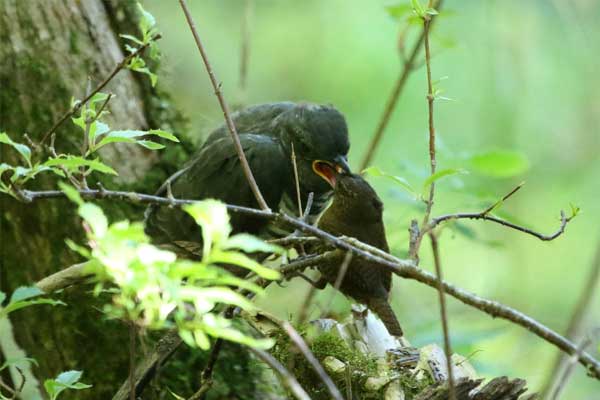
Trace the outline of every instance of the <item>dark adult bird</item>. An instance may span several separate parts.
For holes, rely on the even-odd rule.
[[[350,171],[347,161],[349,143],[346,123],[342,114],[332,106],[303,103],[284,102],[259,105],[248,108],[233,115],[234,120],[246,158],[266,202],[271,209],[278,210],[297,216],[298,212],[296,185],[292,163],[292,148],[295,153],[302,206],[306,204],[309,193],[314,193],[314,202],[306,221],[313,223],[331,198],[338,174]],[[200,149],[184,168],[168,179],[174,197],[188,199],[215,198],[229,204],[257,208],[259,207],[246,180],[231,138],[224,124],[214,130]],[[148,208],[146,215],[146,231],[157,244],[201,241],[199,228],[186,213],[178,209],[153,205]],[[234,231],[251,233],[266,238],[279,237],[287,234],[290,228],[278,226],[266,220],[234,212],[230,217]],[[165,195],[167,187],[166,181],[159,193]]]
[[[389,253],[382,216],[383,212],[383,204],[371,186],[360,176],[352,174],[347,174],[339,177],[335,190],[332,204],[324,213],[319,221],[318,227],[336,236],[350,236]],[[353,256],[348,266],[344,277],[339,288],[342,293],[364,304],[381,318],[390,334],[397,336],[403,336],[403,331],[388,301],[392,278],[391,271],[377,264]],[[321,287],[328,283],[334,285],[340,270],[340,262],[323,265],[318,269],[322,273]]]

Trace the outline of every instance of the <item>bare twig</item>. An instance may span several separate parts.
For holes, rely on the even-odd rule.
[[[185,15],[188,24],[190,28],[208,74],[216,96],[223,112],[225,120],[231,136],[243,170],[244,174],[249,185],[259,206],[263,210],[270,210],[262,195],[253,175],[241,145],[237,131],[230,114],[229,108],[224,98],[220,89],[221,85],[217,80],[203,45],[200,38],[193,20],[185,0],[179,0],[180,5]]]
[[[573,217],[567,217],[562,209],[560,212],[561,222],[560,226],[556,232],[546,235],[510,222],[500,218],[489,215],[485,215],[481,213],[458,213],[445,215],[432,219],[430,223],[425,231],[431,231],[436,226],[445,221],[461,219],[473,219],[484,220],[494,222],[504,226],[533,236],[543,241],[552,241],[564,233],[567,223],[571,221]]]
[[[297,200],[298,212],[299,218],[303,218],[304,214],[303,213],[301,198],[301,194],[297,167],[296,156],[294,146],[292,142],[291,150],[292,148],[291,155],[291,159],[293,170],[295,185]]]
[[[80,110],[82,106],[86,104],[92,97],[103,89],[121,70],[125,68],[128,63],[135,57],[142,53],[150,45],[161,38],[161,34],[156,34],[145,44],[141,46],[136,50],[125,57],[119,62],[108,76],[82,100],[74,105],[62,115],[60,119],[45,133],[39,143],[41,145],[50,137],[63,122]]]
[[[310,350],[304,340],[290,323],[284,320],[282,327],[297,348],[303,355],[323,382],[332,398],[338,400],[344,400],[339,390],[314,355]]]
[[[36,286],[45,293],[50,293],[67,287],[80,282],[91,275],[85,272],[86,267],[91,263],[85,261],[84,263],[76,264],[57,272],[42,279],[36,283]]]
[[[310,400],[310,397],[298,382],[296,378],[278,361],[268,353],[262,350],[249,347],[249,350],[271,367],[280,377],[282,382],[294,395],[298,400]]]
[[[581,329],[582,323],[589,309],[592,300],[596,292],[596,288],[600,277],[600,241],[596,250],[595,255],[588,274],[584,281],[584,286],[581,292],[579,299],[572,315],[565,333],[565,337],[572,340],[576,337]],[[563,367],[568,361],[566,356],[560,351],[554,360],[552,369],[546,379],[541,392],[542,398],[546,398],[549,394],[556,381],[559,374]]]
[[[456,399],[456,395],[452,357],[452,350],[451,346],[448,322],[446,302],[444,292],[442,271],[438,240],[434,233],[429,234],[433,254],[435,270],[436,272],[437,289],[439,297],[440,310],[444,342],[444,346],[448,375],[449,395],[449,399]]]
[[[360,165],[359,170],[363,170],[370,164],[383,136],[401,93],[410,74],[414,68],[415,60],[424,41],[424,30],[416,41],[410,54],[404,63],[403,68],[389,98],[388,99],[382,115],[369,145],[368,149]],[[439,11],[442,6],[443,0],[439,0],[434,7]]]

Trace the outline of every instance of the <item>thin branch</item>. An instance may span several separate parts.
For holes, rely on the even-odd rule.
[[[489,215],[485,215],[482,213],[461,213],[444,215],[433,219],[425,230],[430,231],[436,226],[445,221],[461,219],[474,219],[494,222],[504,226],[533,236],[543,241],[552,241],[564,233],[567,223],[571,221],[573,217],[567,217],[562,209],[560,212],[561,223],[557,231],[551,234],[546,235],[510,222],[500,218]]]
[[[371,162],[383,136],[401,93],[410,74],[414,68],[415,60],[424,41],[424,30],[416,41],[410,54],[404,63],[403,68],[389,98],[388,99],[382,115],[375,131],[369,144],[368,149],[360,165],[359,170],[365,169]],[[439,0],[435,5],[435,9],[439,11],[442,6],[443,0]]]
[[[308,347],[304,340],[290,323],[284,320],[282,327],[297,348],[303,355],[323,382],[332,398],[336,400],[344,400],[336,385],[325,371],[322,366]]]
[[[91,275],[85,272],[86,267],[91,263],[89,262],[83,262],[85,263],[76,264],[59,271],[42,279],[36,283],[36,286],[45,293],[51,293],[58,290],[63,289],[74,284],[76,284],[84,280]]]
[[[111,73],[82,100],[74,105],[67,111],[61,117],[43,136],[39,143],[41,145],[50,137],[63,122],[80,110],[82,106],[86,104],[93,96],[99,92],[135,57],[142,53],[144,50],[154,42],[161,39],[161,34],[156,34],[145,44],[141,46],[136,50],[125,57],[117,64]]]
[[[242,148],[237,131],[230,114],[229,108],[224,98],[220,89],[221,85],[217,80],[205,50],[198,33],[195,25],[185,0],[179,0],[180,5],[185,15],[188,24],[190,28],[208,74],[216,96],[223,112],[225,120],[231,136],[243,170],[244,174],[249,185],[259,206],[263,210],[270,210],[262,195],[258,187]]]
[[[428,272],[417,267],[413,261],[400,259],[388,254],[384,257],[379,256],[380,250],[364,251],[372,246],[362,243],[362,249],[341,238],[332,235],[295,218],[273,212],[237,206],[227,205],[229,212],[237,212],[290,224],[306,234],[314,236],[340,250],[337,255],[341,259],[346,251],[352,251],[354,255],[366,260],[388,268],[401,277],[418,281],[437,289],[437,278]],[[516,310],[497,302],[486,299],[443,281],[444,292],[460,301],[494,317],[508,320],[526,329],[570,355],[576,354],[577,348],[572,342],[530,317]],[[172,199],[144,194],[118,191],[77,190],[83,198],[90,199],[112,198],[137,203],[148,203],[179,206],[196,202],[197,200]],[[61,191],[20,191],[21,195],[28,201],[53,198],[63,198],[67,196]],[[590,375],[600,380],[600,362],[596,360],[589,354],[584,352],[578,361],[589,370]],[[336,251],[330,253],[328,257],[334,258]],[[307,266],[314,265],[314,258],[311,263],[307,261]]]
[[[130,394],[130,400],[136,400],[136,395],[134,378],[135,370],[135,358],[136,332],[134,323],[130,321],[129,332],[130,339],[129,348],[129,372]]]
[[[440,310],[444,342],[444,347],[448,374],[449,396],[450,400],[456,400],[456,393],[452,357],[452,351],[449,331],[446,302],[444,292],[442,271],[438,240],[434,233],[429,233],[430,238],[436,274],[437,289],[439,297]]]
[[[298,400],[310,400],[309,396],[296,379],[281,363],[268,353],[262,350],[249,347],[249,350],[273,369],[280,377],[282,382],[294,395]]]
[[[588,274],[584,281],[584,286],[581,292],[579,299],[572,315],[565,333],[565,337],[573,340],[581,329],[581,325],[588,311],[592,300],[596,292],[596,288],[600,278],[600,241],[596,250],[595,255]],[[563,353],[558,353],[554,361],[551,371],[546,380],[541,391],[543,398],[547,398],[563,366],[568,360]]]

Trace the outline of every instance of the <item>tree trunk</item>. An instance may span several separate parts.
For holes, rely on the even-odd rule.
[[[24,132],[36,143],[70,106],[70,99],[84,97],[89,78],[92,88],[102,81],[124,57],[116,28],[125,25],[136,28],[135,3],[131,1],[103,2],[99,0],[2,0],[0,5],[0,130],[18,142],[25,142]],[[101,312],[92,306],[99,302],[91,296],[88,288],[66,290],[57,297],[66,302],[66,307],[35,306],[12,315],[14,335],[27,355],[36,359],[40,365],[34,371],[39,380],[54,377],[61,371],[72,369],[85,370],[83,381],[93,383],[94,389],[85,394],[85,398],[110,398],[127,373],[128,327],[120,321],[105,321]],[[54,200],[32,204],[22,204],[0,193],[0,290],[10,293],[19,286],[31,286],[39,279],[81,260],[64,245],[64,239],[71,238],[81,243],[82,229],[72,204],[65,200]],[[161,94],[161,112],[157,112],[158,95],[147,82],[147,78],[122,70],[104,90],[115,94],[109,105],[110,114],[105,120],[113,129],[179,128],[182,119],[169,107]],[[154,153],[137,146],[125,145],[113,146],[102,154],[103,160],[119,172],[119,177],[109,182],[111,187],[125,187],[152,192],[168,174],[181,164],[182,146],[164,153]],[[59,152],[77,153],[82,139],[81,132],[67,119],[56,132],[56,147]],[[143,208],[120,204],[103,204],[104,209],[114,218],[141,218]],[[56,178],[42,174],[30,185],[35,188],[55,188]],[[18,164],[18,157],[13,150],[1,145],[0,162]],[[32,154],[35,160],[44,159],[44,151]],[[94,186],[97,179],[91,176],[88,183]]]

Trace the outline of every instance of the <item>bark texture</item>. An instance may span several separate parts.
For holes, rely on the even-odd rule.
[[[124,56],[115,27],[122,25],[136,28],[135,3],[131,1],[105,2],[98,0],[2,0],[0,5],[0,130],[18,142],[25,142],[24,132],[36,142],[69,107],[71,97],[82,98],[85,94],[88,78],[93,87],[103,80]],[[72,369],[85,370],[83,381],[94,383],[94,389],[77,395],[87,398],[110,398],[127,372],[128,331],[126,325],[117,321],[106,321],[99,310],[92,306],[100,302],[91,296],[88,288],[68,289],[56,296],[67,303],[66,307],[35,306],[12,315],[15,336],[24,350],[40,364],[34,371],[39,378],[53,377],[61,371]],[[72,204],[62,200],[33,204],[22,204],[7,196],[0,194],[0,290],[10,293],[18,286],[29,285],[60,269],[80,261],[64,244],[64,239],[71,238],[81,243],[82,231]],[[109,106],[110,114],[105,120],[114,129],[180,128],[181,120],[163,97],[157,94],[143,78],[123,70],[104,90],[115,95]],[[180,164],[184,154],[181,148],[165,153],[152,153],[140,147],[126,144],[121,146],[108,146],[101,158],[119,172],[119,177],[107,183],[112,187],[126,187],[152,192],[166,176]],[[68,120],[57,130],[56,151],[78,153],[82,133]],[[113,218],[140,218],[143,211],[141,207],[105,203],[101,204]],[[18,164],[18,155],[6,146],[0,146],[0,162]],[[55,187],[55,177],[40,175],[31,185],[35,188]],[[102,178],[93,176],[87,181],[91,185]],[[33,157],[37,160],[44,156],[37,152]],[[154,113],[159,104],[163,112]]]

